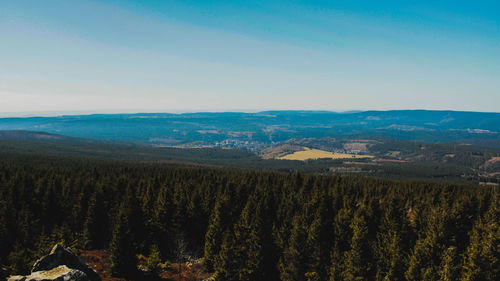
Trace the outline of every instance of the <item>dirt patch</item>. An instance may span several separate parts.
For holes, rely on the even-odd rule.
[[[97,272],[103,281],[127,281],[123,278],[119,278],[111,277],[110,267],[111,268],[110,252],[106,250],[92,250],[88,251],[81,251],[80,254],[84,261]]]
[[[345,143],[343,147],[344,149],[348,151],[352,151],[367,152],[369,143],[355,142],[351,142],[353,143]]]
[[[485,186],[499,186],[499,185],[498,183],[488,182],[481,182],[478,184]]]
[[[264,159],[269,159],[278,158],[298,151],[302,151],[305,149],[301,146],[292,144],[283,144],[277,146],[269,147],[265,149],[261,152],[261,157]]]
[[[211,277],[213,274],[205,272],[203,265],[199,262],[194,263],[178,264],[172,264],[169,269],[165,271],[160,274],[163,280],[182,281],[180,280],[191,281],[195,281],[204,280]]]
[[[500,157],[493,157],[487,161],[483,164],[483,167],[488,167],[490,165],[500,162]]]
[[[165,270],[159,274],[160,278],[154,279],[158,281],[197,281],[206,279],[211,277],[214,274],[206,272],[200,260],[192,263],[186,263],[180,264],[176,263],[172,264]],[[112,277],[110,269],[111,268],[110,253],[108,250],[92,250],[86,251],[82,250],[79,253],[86,263],[96,271],[102,279],[104,281],[126,281],[132,279],[118,278]],[[139,277],[135,280],[153,280],[149,277]]]

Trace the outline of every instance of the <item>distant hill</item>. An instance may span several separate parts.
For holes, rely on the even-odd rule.
[[[26,140],[37,140],[60,141],[71,142],[78,141],[82,141],[89,142],[91,141],[82,138],[78,138],[61,135],[57,134],[53,134],[44,132],[39,132],[19,130],[4,130],[0,132],[0,139]]]
[[[196,113],[174,114],[165,113],[105,114],[50,117],[0,118],[0,130],[23,130],[43,132],[99,140],[144,143],[166,146],[176,146],[201,147],[205,146],[218,147],[244,148],[255,151],[261,150],[273,144],[287,141],[291,139],[332,137],[339,136],[373,135],[405,140],[441,143],[447,142],[470,143],[496,147],[500,147],[500,113],[412,110],[401,110],[399,111],[372,111],[340,113],[325,111],[269,111],[254,113],[227,112],[223,113]]]
[[[116,143],[104,141],[99,141],[53,134],[39,132],[21,131],[0,131],[0,154],[4,157],[26,157],[29,159],[35,156],[72,157],[83,157],[91,159],[100,159],[134,161],[151,162],[157,162],[177,164],[196,165],[216,165],[220,162],[225,162],[236,159],[242,159],[251,157],[258,158],[257,156],[243,150],[235,150],[211,148],[193,148],[187,149],[167,147],[154,147],[141,144],[127,143]]]

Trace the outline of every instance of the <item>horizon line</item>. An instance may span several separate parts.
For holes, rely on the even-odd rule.
[[[422,111],[445,112],[458,112],[481,113],[499,114],[500,112],[488,111],[461,110],[439,109],[429,109],[420,108],[416,109],[371,109],[359,110],[361,109],[343,110],[307,109],[235,109],[219,110],[215,109],[211,110],[176,110],[164,111],[120,110],[104,110],[100,111],[90,110],[66,111],[39,111],[17,112],[0,112],[0,118],[34,118],[38,117],[42,118],[53,117],[78,116],[103,115],[121,115],[152,114],[178,114],[213,113],[245,113],[249,114],[254,113],[277,112],[323,112],[343,114],[369,112],[380,112],[403,111]]]

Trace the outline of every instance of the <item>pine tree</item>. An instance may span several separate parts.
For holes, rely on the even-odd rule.
[[[172,254],[174,246],[173,239],[174,241],[174,236],[172,226],[172,217],[173,209],[170,198],[169,189],[166,187],[161,187],[158,193],[157,198],[155,203],[155,207],[152,220],[153,222],[153,226],[152,228],[154,232],[154,240],[157,244],[162,254],[167,255]]]
[[[265,278],[267,272],[264,272],[263,255],[263,240],[262,209],[258,207],[257,196],[251,196],[242,212],[239,222],[235,225],[234,232],[234,242],[235,246],[234,253],[234,261],[239,264],[238,276],[239,280],[245,281],[256,280],[261,280]]]
[[[345,252],[349,250],[349,247],[352,235],[349,227],[352,216],[352,209],[345,207],[340,209],[335,217],[334,222],[334,245],[331,251],[330,256],[331,263],[329,267],[329,271],[330,281],[336,281],[343,280],[342,273],[344,270],[344,266],[345,260],[344,256]],[[344,204],[348,200],[343,200]]]
[[[441,260],[441,255],[444,250],[443,234],[445,233],[444,226],[445,215],[440,209],[431,210],[428,225],[425,232],[425,236],[417,241],[411,255],[408,269],[405,274],[408,281],[418,280],[438,280],[439,277],[438,272]]]
[[[217,201],[212,214],[209,225],[208,229],[205,236],[204,259],[204,265],[208,271],[213,271],[215,268],[215,262],[217,258],[220,248],[222,237],[222,212],[222,201]]]
[[[6,259],[9,252],[10,252],[16,237],[15,236],[15,229],[16,223],[14,217],[13,218],[14,213],[14,209],[11,202],[0,202],[0,260],[0,264],[5,264]]]
[[[289,246],[285,250],[281,258],[280,267],[281,279],[284,280],[297,281],[304,280],[307,272],[307,254],[305,245],[307,240],[307,235],[305,227],[305,222],[303,218],[296,216],[293,221],[293,228],[289,240]]]
[[[136,196],[135,189],[130,185],[128,185],[126,190],[124,202],[125,206],[126,214],[131,230],[131,234],[133,246],[138,250],[143,251],[143,252],[149,250],[146,246],[146,240],[147,236],[144,219],[141,206]]]
[[[106,238],[107,213],[105,209],[101,191],[97,190],[92,196],[89,204],[86,218],[84,226],[84,230],[85,248],[101,249],[105,246]]]
[[[149,256],[147,262],[147,266],[149,270],[153,275],[157,276],[161,269],[162,263],[160,251],[157,245],[153,244],[151,247]]]
[[[335,242],[330,255],[331,259],[331,263],[329,269],[329,280],[332,281],[338,281],[343,280],[342,276],[343,268],[343,260],[344,262],[343,252],[341,252],[340,247],[338,244],[340,242],[336,241]]]
[[[448,247],[443,254],[440,269],[439,271],[440,281],[449,281],[458,280],[459,276],[459,265],[458,261],[457,248],[455,247]]]
[[[129,277],[136,273],[137,265],[137,259],[133,241],[129,219],[127,215],[128,210],[126,209],[126,205],[122,204],[122,206],[116,222],[110,247],[111,257],[111,271],[113,276],[122,277]]]
[[[377,237],[375,253],[377,262],[377,267],[376,280],[404,280],[404,273],[406,264],[405,259],[405,253],[402,245],[403,243],[402,238],[404,234],[404,224],[401,219],[402,214],[398,206],[398,202],[392,198],[386,207],[386,211],[381,221]]]
[[[328,275],[327,270],[330,264],[330,258],[329,253],[333,240],[333,230],[331,226],[332,218],[333,220],[329,207],[332,203],[324,197],[321,197],[315,213],[314,219],[309,228],[307,239],[307,246],[309,255],[308,272],[306,274],[310,280],[326,280]]]
[[[356,214],[350,226],[353,233],[350,245],[350,250],[345,253],[345,268],[343,274],[344,280],[348,281],[355,280],[370,280],[370,273],[372,269],[370,248],[368,232],[368,228],[362,208],[356,212]]]
[[[238,277],[239,273],[239,267],[240,265],[235,258],[236,257],[235,252],[234,238],[232,234],[227,230],[224,235],[224,239],[218,256],[215,265],[215,273],[214,278],[218,281],[235,281],[240,279]]]
[[[500,202],[497,200],[493,200],[487,213],[483,218],[479,219],[472,231],[469,245],[466,251],[461,280],[465,281],[488,280],[500,280],[500,225],[498,221],[499,209],[498,205]]]
[[[383,276],[383,280],[404,280],[405,258],[404,253],[401,248],[401,239],[399,235],[395,230],[389,233],[389,237],[388,244],[384,245],[387,247],[387,253],[390,255],[386,257],[388,261],[382,261],[387,263],[387,267],[385,267],[386,271],[379,277]]]
[[[462,276],[461,281],[474,281],[485,280],[482,274],[484,267],[484,262],[482,256],[482,236],[481,238],[482,226],[480,222],[479,224],[475,226],[471,234],[469,247],[468,246],[463,266]]]

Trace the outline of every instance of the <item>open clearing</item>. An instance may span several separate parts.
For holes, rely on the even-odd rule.
[[[304,161],[310,159],[318,159],[322,158],[337,159],[352,159],[369,158],[373,158],[373,156],[365,155],[361,155],[341,153],[334,153],[327,151],[316,149],[312,149],[304,147],[304,151],[297,151],[291,154],[276,158],[278,159],[293,160],[297,160]]]
[[[492,158],[485,162],[483,166],[487,167],[488,166],[494,164],[498,162],[500,162],[500,157],[492,157]]]

